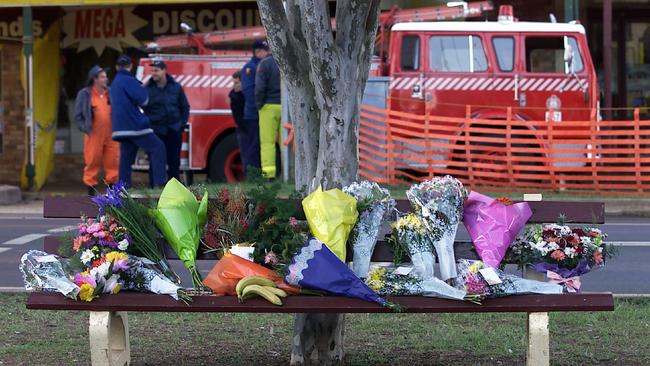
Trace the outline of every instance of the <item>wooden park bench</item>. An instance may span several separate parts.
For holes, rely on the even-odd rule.
[[[89,311],[89,336],[92,365],[122,365],[130,363],[128,312],[221,312],[244,313],[390,313],[390,310],[377,304],[361,300],[334,296],[291,296],[283,300],[284,306],[275,306],[261,299],[252,299],[242,304],[233,296],[199,295],[188,305],[168,296],[124,291],[116,295],[104,295],[90,302],[76,301],[66,298],[59,293],[35,292],[29,294],[26,305],[28,309],[48,310]],[[548,365],[550,359],[548,317],[548,312],[589,311],[614,311],[614,303],[612,293],[582,293],[543,295],[526,295],[484,300],[481,305],[468,302],[418,296],[403,296],[388,298],[388,300],[406,306],[406,313],[470,313],[493,312],[527,312],[527,365]],[[530,202],[533,213],[529,223],[555,222],[560,214],[565,214],[570,223],[604,224],[604,204],[593,202],[540,202]],[[44,202],[44,218],[78,218],[81,213],[96,215],[97,209],[87,197],[49,197]],[[384,241],[378,241],[372,260],[379,262],[392,262],[393,252]],[[470,241],[456,241],[456,258],[477,258]],[[46,237],[43,251],[56,254],[60,243],[57,237]],[[411,210],[408,201],[398,201],[398,208],[402,211]]]

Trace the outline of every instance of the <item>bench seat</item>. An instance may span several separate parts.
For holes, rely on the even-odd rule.
[[[60,293],[30,292],[26,305],[28,309],[51,310],[152,312],[208,312],[259,313],[392,313],[390,309],[371,302],[351,298],[334,296],[290,296],[283,300],[283,306],[276,306],[260,298],[251,299],[240,304],[235,296],[225,296],[203,295],[193,297],[193,301],[188,305],[173,299],[169,296],[125,291],[115,295],[105,295],[90,302],[76,301],[63,297]],[[386,297],[389,301],[405,306],[405,313],[460,313],[483,312],[528,312],[611,311],[615,310],[612,293],[574,293],[572,294],[530,295],[512,296],[494,299],[485,299],[481,305],[469,302],[418,296],[402,296]]]

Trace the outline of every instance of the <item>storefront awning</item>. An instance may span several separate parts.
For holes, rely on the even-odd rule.
[[[36,6],[88,6],[109,5],[116,6],[124,4],[135,4],[139,5],[150,4],[167,4],[182,3],[186,4],[191,3],[204,3],[229,2],[232,0],[149,0],[120,0],[116,1],[108,0],[19,0],[2,0],[0,3],[0,7],[13,7]]]

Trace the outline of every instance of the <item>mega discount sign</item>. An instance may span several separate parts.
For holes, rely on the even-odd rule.
[[[124,8],[84,8],[66,9],[66,13],[63,19],[63,28],[65,35],[62,45],[64,48],[77,46],[77,53],[92,47],[100,56],[106,47],[122,52],[123,46],[132,47],[140,47],[142,43],[132,34],[137,30],[146,25],[146,21],[133,14],[134,7],[126,7]]]

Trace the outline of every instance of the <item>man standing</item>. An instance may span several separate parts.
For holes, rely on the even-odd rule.
[[[244,66],[241,73],[242,90],[245,100],[243,122],[243,141],[244,148],[242,152],[246,166],[247,171],[251,168],[260,169],[260,161],[259,120],[255,99],[255,75],[258,62],[269,54],[269,48],[266,41],[256,40],[253,45],[253,56]]]
[[[242,163],[242,166],[246,167],[247,163],[245,160],[245,156],[242,152],[244,148],[243,137],[245,136],[245,132],[243,129],[243,119],[245,99],[242,92],[241,77],[241,70],[237,70],[232,74],[233,86],[229,93],[230,106],[233,119],[237,127],[236,130],[237,139],[240,150],[240,155]]]
[[[131,59],[127,56],[120,56],[117,61],[117,74],[111,88],[110,93],[112,105],[112,113],[113,139],[120,142],[119,176],[127,188],[131,187],[131,167],[135,160],[138,148],[143,149],[150,157],[150,167],[152,174],[152,180],[151,185],[155,187],[162,187],[167,181],[167,175],[165,169],[166,152],[164,144],[153,132],[150,126],[150,121],[140,107],[147,105],[148,99],[147,92],[140,82],[131,74],[132,64]]]
[[[259,112],[260,145],[261,161],[261,167],[263,175],[267,178],[275,178],[278,172],[276,168],[276,142],[279,138],[281,125],[281,94],[280,71],[272,55],[269,55],[260,61],[257,67],[255,82],[255,95],[256,105]]]
[[[180,173],[180,156],[183,132],[187,125],[190,107],[182,87],[172,76],[167,74],[167,66],[163,60],[155,60],[150,64],[151,70],[151,78],[146,86],[150,100],[143,109],[150,121],[152,129],[158,138],[164,143],[166,150],[166,158],[168,177],[179,179]]]
[[[112,128],[111,123],[111,106],[109,98],[108,79],[106,72],[100,66],[96,65],[88,72],[87,86],[78,92],[75,102],[74,118],[79,128],[84,134],[84,163],[83,182],[87,187],[89,195],[95,195],[97,190],[99,170],[103,163],[106,185],[114,185],[118,179],[119,144],[111,139]]]

